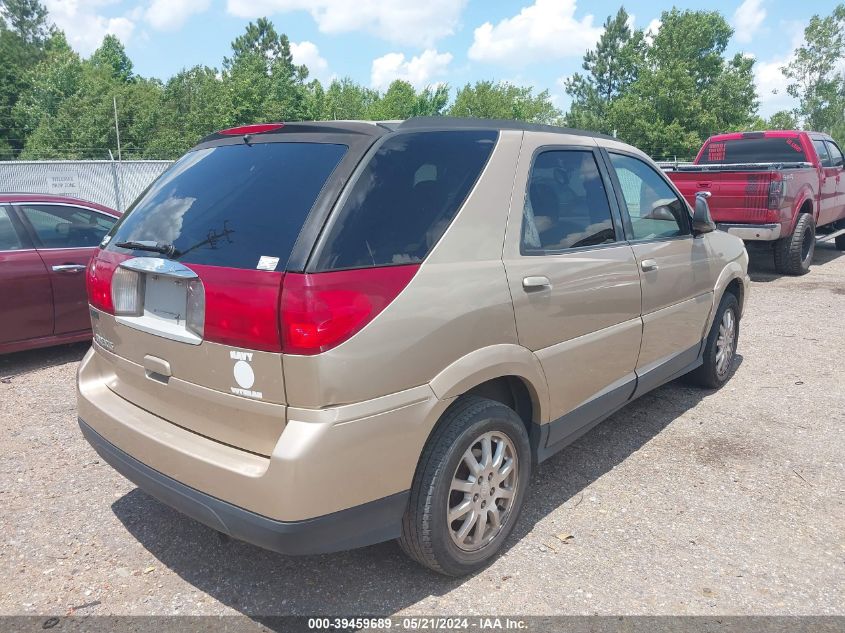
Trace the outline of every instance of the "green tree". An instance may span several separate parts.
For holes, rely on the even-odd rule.
[[[753,59],[738,54],[727,60],[724,55],[732,30],[722,15],[714,11],[683,11],[672,9],[661,14],[662,25],[650,44],[643,44],[641,61],[628,76],[636,77],[607,104],[600,129],[615,131],[621,139],[633,144],[659,158],[691,157],[708,135],[722,131],[743,129],[754,120],[758,105],[753,79]],[[631,63],[641,58],[630,56]]]
[[[229,95],[222,79],[216,69],[203,66],[196,66],[189,69],[185,69],[167,81],[163,90],[159,125],[147,149],[147,154],[154,158],[175,158],[185,152],[201,138],[215,131],[233,125]]]
[[[839,3],[830,15],[823,17],[814,14],[804,32],[805,43],[795,51],[794,59],[782,70],[790,83],[787,88],[788,93],[799,100],[797,115],[801,118],[806,129],[829,132],[841,142],[845,142],[845,75],[837,68],[845,55],[845,5]]]
[[[88,61],[93,66],[99,69],[103,69],[115,79],[122,82],[130,82],[133,78],[133,65],[127,54],[123,45],[116,36],[110,34],[106,35],[100,47],[96,50]]]
[[[559,122],[561,115],[560,111],[552,104],[547,89],[535,95],[532,88],[515,86],[509,83],[495,83],[491,81],[478,81],[474,85],[468,84],[458,90],[454,101],[447,113],[452,116],[465,117],[512,119],[548,124]]]
[[[566,121],[569,126],[608,132],[606,116],[608,106],[636,80],[644,55],[644,36],[642,31],[632,31],[629,24],[630,15],[621,6],[616,15],[606,19],[603,31],[595,50],[588,50],[581,65],[586,74],[576,73],[565,81],[565,90],[573,99]]]
[[[55,31],[46,43],[44,59],[31,69],[26,81],[27,86],[22,92],[14,107],[12,114],[22,134],[27,135],[37,128],[44,116],[55,116],[63,102],[78,91],[83,70],[83,63],[78,54],[71,49],[62,31]]]
[[[30,71],[43,57],[45,42],[50,33],[46,18],[46,9],[36,0],[0,0],[0,143],[4,156],[14,154],[22,148],[24,132],[12,114],[12,110],[21,94],[27,90]]]

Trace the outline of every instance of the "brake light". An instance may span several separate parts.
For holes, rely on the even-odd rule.
[[[772,173],[772,179],[769,186],[768,203],[768,208],[774,210],[779,209],[783,202],[786,192],[786,182],[780,173]]]
[[[86,284],[89,302],[94,308],[114,315],[114,305],[112,295],[112,279],[116,269],[122,260],[130,259],[128,255],[123,255],[112,252],[100,250],[96,252],[89,263],[86,272]]]
[[[284,123],[267,123],[265,124],[254,124],[235,127],[219,131],[218,134],[235,136],[240,135],[265,133],[278,130],[284,127]]]
[[[312,355],[327,351],[347,340],[363,328],[396,298],[417,272],[419,265],[397,266],[304,274],[287,273],[283,284],[280,314],[283,352],[292,354]]]
[[[205,340],[222,344],[263,351],[279,352],[281,348],[278,313],[281,287],[284,273],[276,272],[187,264],[203,280],[199,287],[188,289],[188,312],[187,327],[195,331],[200,330]],[[199,309],[192,318],[191,302],[200,302],[200,291],[204,294],[205,311],[201,318]],[[200,324],[199,319],[204,317],[204,322]]]

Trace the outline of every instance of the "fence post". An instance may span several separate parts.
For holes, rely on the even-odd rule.
[[[112,173],[114,188],[114,194],[115,206],[114,208],[120,211],[124,211],[121,195],[118,171],[118,163],[115,162],[110,150],[109,151],[111,162]]]

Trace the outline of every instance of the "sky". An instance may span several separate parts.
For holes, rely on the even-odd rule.
[[[503,80],[548,91],[556,106],[566,110],[570,101],[562,86],[566,78],[579,71],[584,52],[595,45],[607,17],[619,10],[620,0],[311,0],[45,0],[52,21],[66,32],[70,44],[83,55],[89,55],[109,32],[124,42],[138,74],[166,79],[183,68],[199,64],[219,67],[232,42],[250,21],[266,15],[290,39],[294,62],[308,65],[312,76],[324,82],[347,76],[360,83],[384,90],[396,78],[407,80],[417,88],[445,82],[453,88],[482,79]],[[736,30],[727,53],[741,52],[754,57],[761,116],[793,107],[780,70],[803,40],[803,29],[813,14],[830,15],[837,1],[821,0],[798,3],[787,0],[710,0],[705,7],[720,11]],[[672,7],[672,3],[630,0],[623,3],[636,28],[658,29],[660,13]],[[702,3],[677,0],[674,5],[682,9],[700,9]]]

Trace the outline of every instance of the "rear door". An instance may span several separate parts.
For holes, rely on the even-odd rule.
[[[26,203],[16,204],[20,216],[30,232],[50,276],[53,296],[53,334],[61,334],[82,331],[90,328],[84,272],[96,247],[116,222],[116,218],[105,213],[69,204],[37,203]]]
[[[834,202],[831,209],[830,221],[845,219],[845,172],[845,158],[841,149],[833,140],[826,139],[825,144],[830,156],[833,171],[832,175],[835,186],[836,193]]]
[[[608,197],[610,186],[596,146],[583,146],[583,137],[577,137],[581,145],[560,146],[560,135],[549,136],[550,145],[537,145],[537,136],[527,137],[523,145],[504,252],[505,267],[513,301],[519,342],[537,354],[548,380],[552,418],[568,418],[550,428],[549,445],[562,441],[582,424],[624,403],[633,392],[642,326],[640,284],[634,252],[625,240],[613,200]]]
[[[627,235],[635,256],[641,279],[643,332],[641,348],[637,363],[638,393],[645,392],[675,375],[697,360],[705,324],[712,302],[715,263],[707,240],[692,237],[690,212],[685,202],[676,193],[662,173],[638,156],[617,150],[610,150],[607,155],[615,179]]]
[[[0,344],[50,336],[53,331],[52,295],[49,275],[43,262],[32,245],[29,237],[11,207],[0,205],[0,297],[2,301],[0,308]]]
[[[820,165],[819,210],[817,224],[822,227],[835,219],[837,210],[837,190],[839,177],[842,169],[834,167],[828,146],[823,139],[813,139],[813,145],[819,157]]]

